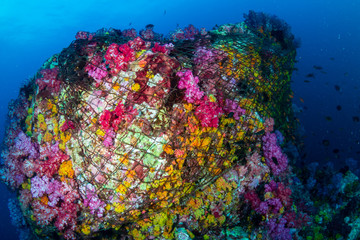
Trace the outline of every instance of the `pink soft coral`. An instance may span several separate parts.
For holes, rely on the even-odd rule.
[[[111,128],[110,128],[106,130],[106,134],[105,134],[103,143],[105,147],[109,147],[113,146],[114,142],[114,139],[116,135],[115,131]]]
[[[204,94],[200,89],[198,85],[199,81],[198,77],[194,77],[191,70],[187,70],[184,72],[179,72],[178,71],[177,76],[181,78],[178,84],[179,89],[185,89],[185,100],[190,103],[193,103],[201,99]]]
[[[107,71],[105,65],[106,64],[102,62],[102,56],[98,54],[90,54],[89,58],[91,58],[90,63],[89,61],[85,67],[85,71],[88,72],[88,75],[94,78],[94,79],[98,84],[101,83],[102,79],[106,77],[107,75]]]

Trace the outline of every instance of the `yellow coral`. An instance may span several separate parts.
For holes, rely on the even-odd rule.
[[[25,182],[21,185],[23,189],[27,189],[30,190],[31,189],[31,185],[28,183]]]
[[[45,119],[43,115],[41,114],[40,113],[37,117],[38,122],[37,123],[37,127],[42,130],[45,131],[47,130],[47,124],[45,123]]]
[[[48,99],[47,104],[47,106],[46,106],[48,110],[51,110],[53,107],[53,105],[50,99]]]
[[[48,197],[46,195],[42,197],[41,196],[40,200],[43,204],[47,205],[48,203]]]
[[[125,208],[125,206],[126,205],[122,204],[116,202],[112,205],[114,205],[114,209],[116,213],[120,213],[124,212]]]
[[[121,194],[126,194],[127,190],[126,186],[122,184],[121,184],[116,188],[116,192],[120,193]]]
[[[88,235],[90,234],[91,230],[90,226],[88,225],[83,225],[81,231],[83,234]]]
[[[170,145],[166,144],[164,146],[163,144],[163,149],[166,153],[170,155],[174,154],[174,150],[172,149]]]
[[[105,136],[105,132],[103,130],[99,129],[97,129],[96,134],[99,136],[104,137]]]
[[[140,89],[140,84],[136,83],[131,86],[133,87],[131,87],[133,91],[139,91]]]
[[[139,67],[144,68],[146,66],[147,62],[144,60],[140,60],[142,61],[139,61],[138,65],[139,63]]]
[[[126,166],[130,165],[129,164],[129,158],[128,154],[126,154],[118,160],[120,161],[120,162]]]
[[[42,115],[44,114],[38,114],[37,118],[39,122],[44,122],[45,120],[44,116]]]
[[[113,89],[117,91],[120,89],[120,85],[116,83],[113,85]]]
[[[146,77],[150,79],[154,77],[154,75],[152,71],[150,70],[149,70],[146,75]]]
[[[70,178],[73,178],[74,176],[74,171],[72,167],[72,161],[70,160],[68,161],[64,161],[60,166],[59,171],[59,175],[62,176],[66,176]]]
[[[67,132],[63,133],[65,132],[61,132],[60,137],[62,142],[63,143],[59,144],[59,148],[62,150],[65,150],[65,145],[71,138],[71,133]]]
[[[43,137],[43,140],[46,142],[51,142],[52,138],[53,138],[52,134],[48,131],[47,130]]]

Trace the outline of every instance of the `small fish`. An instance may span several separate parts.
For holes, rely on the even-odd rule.
[[[348,76],[349,74],[350,73],[346,72],[345,71],[344,76]]]
[[[166,15],[166,10],[164,10],[164,15]]]
[[[337,105],[336,108],[338,111],[341,111],[342,109],[341,105]]]
[[[300,96],[299,100],[303,103],[304,103],[303,97],[302,99]]]
[[[341,91],[341,87],[338,85],[334,85],[335,90],[337,91]]]
[[[332,118],[330,116],[326,116],[325,119],[328,121],[332,121]]]
[[[334,57],[330,57],[330,60],[334,61],[336,59]]]
[[[352,117],[353,121],[354,122],[360,122],[360,118],[358,116],[354,116]]]
[[[337,154],[338,153],[341,151],[338,149],[333,149],[333,153]]]
[[[306,83],[310,83],[312,81],[306,80],[303,81]]]
[[[327,72],[325,71],[319,71],[323,74],[327,74]]]
[[[322,66],[314,65],[313,64],[313,68],[317,70],[322,70],[324,68]]]
[[[130,27],[132,24],[132,22],[130,22],[129,25]]]
[[[315,78],[315,77],[314,73],[310,73],[305,76],[308,78]]]
[[[154,25],[153,24],[149,24],[144,27],[147,29],[153,29],[154,27]]]
[[[326,147],[330,145],[330,141],[326,139],[325,138],[322,142],[323,145],[326,146]]]

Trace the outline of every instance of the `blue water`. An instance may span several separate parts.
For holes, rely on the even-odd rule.
[[[317,0],[290,1],[286,0],[218,1],[211,0],[203,1],[135,1],[71,1],[67,0],[59,1],[47,0],[49,1],[2,0],[0,10],[0,90],[0,126],[4,126],[9,100],[17,97],[18,90],[24,81],[33,75],[47,58],[68,46],[75,37],[76,32],[80,30],[92,32],[103,27],[107,28],[111,27],[119,29],[133,28],[140,30],[150,23],[155,25],[154,31],[165,34],[179,26],[184,27],[189,24],[210,29],[216,24],[242,22],[244,13],[253,10],[274,14],[283,19],[290,25],[295,36],[301,38],[301,46],[298,50],[296,67],[299,69],[293,75],[294,102],[304,110],[299,117],[304,129],[305,141],[306,162],[316,161],[322,163],[332,162],[336,167],[342,167],[347,159],[352,158],[360,163],[360,141],[359,122],[353,117],[360,117],[360,69],[359,65],[360,49],[360,0],[331,1]],[[15,228],[11,226],[7,206],[7,200],[10,195],[3,183],[0,187],[0,239],[18,239]],[[322,140],[328,140],[331,145],[325,146]],[[0,127],[0,134],[3,138],[4,127]],[[321,66],[322,70],[313,68],[314,65]],[[343,108],[339,111],[335,108],[339,105]],[[306,77],[311,72],[315,77]],[[337,91],[335,85],[339,87]]]

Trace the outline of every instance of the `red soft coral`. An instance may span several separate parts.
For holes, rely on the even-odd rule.
[[[122,70],[127,70],[129,62],[135,60],[135,52],[128,44],[124,44],[120,45],[114,43],[109,46],[107,51],[105,55],[106,62],[109,66],[111,68],[110,72],[112,75],[116,75]]]
[[[118,130],[119,126],[123,119],[127,122],[131,122],[136,115],[138,114],[137,110],[130,106],[125,107],[121,102],[117,106],[114,111],[105,110],[102,114],[99,119],[99,123],[100,123],[104,130],[108,130],[112,128],[116,131]]]
[[[37,169],[35,170],[39,176],[43,176],[45,175],[50,178],[57,172],[59,168],[61,163],[69,159],[69,157],[58,148],[58,143],[51,146],[50,145],[42,146],[40,148],[40,159],[36,160]]]
[[[55,226],[57,227],[59,231],[63,231],[65,228],[70,229],[74,231],[76,227],[76,220],[78,209],[77,205],[75,203],[63,202],[61,205],[61,211],[59,211],[58,216],[55,222]]]
[[[207,96],[205,96],[198,107],[196,108],[195,113],[200,122],[203,127],[218,127],[219,119],[223,112],[222,108],[218,106],[219,105],[215,102],[211,102]]]
[[[136,39],[131,40],[128,42],[129,46],[135,50],[136,51],[144,50],[148,48],[149,48],[150,42],[145,42],[142,38],[138,37],[134,38]]]
[[[45,89],[51,92],[55,92],[55,93],[59,92],[61,83],[61,81],[57,79],[58,72],[58,68],[55,68],[51,69],[45,69],[40,71],[40,73],[44,76],[41,78],[36,79],[36,83],[39,87],[39,91],[41,91]]]
[[[137,34],[136,30],[133,28],[129,29],[127,29],[123,30],[122,34],[124,37],[135,38],[136,38]]]
[[[56,208],[50,207],[46,205],[39,200],[35,200],[32,204],[33,214],[37,221],[37,224],[41,226],[45,226],[50,224],[52,221],[61,211],[58,211]]]
[[[168,50],[167,49],[165,46],[163,46],[156,42],[153,48],[152,47],[152,51],[155,53],[158,52],[165,53],[163,54],[167,53]]]
[[[61,131],[64,132],[69,129],[75,129],[75,126],[73,122],[69,120],[66,120],[62,125],[60,128]]]

